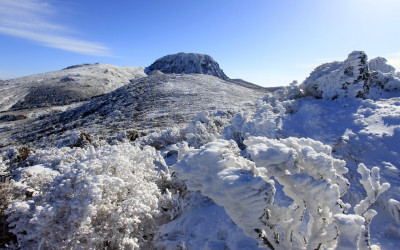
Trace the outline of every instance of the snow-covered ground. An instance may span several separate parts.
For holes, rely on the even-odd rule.
[[[252,89],[242,87],[213,76],[196,74],[164,74],[157,72],[76,108],[19,127],[23,133],[31,132],[32,145],[48,145],[41,149],[12,147],[2,153],[0,160],[0,172],[13,180],[1,187],[8,195],[3,200],[10,208],[6,211],[12,232],[17,235],[17,240],[9,244],[9,248],[89,248],[236,249],[366,249],[372,245],[385,249],[393,249],[400,244],[400,76],[382,57],[369,61],[363,52],[355,51],[344,61],[321,65],[300,85],[292,84],[271,94],[263,94]],[[109,135],[109,140],[101,139],[99,135]],[[58,142],[58,147],[48,146]]]
[[[204,111],[215,112],[219,110],[232,114],[239,111],[248,109],[253,107],[252,100],[262,97],[266,92],[244,87],[213,76],[198,74],[186,74],[182,75],[172,74],[163,74],[159,75],[153,75],[136,80],[112,92],[80,106],[60,113],[55,113],[18,126],[12,121],[5,124],[9,129],[0,130],[2,145],[9,145],[15,143],[30,143],[33,147],[46,146],[55,146],[63,140],[68,139],[71,132],[81,130],[94,136],[106,138],[117,136],[124,131],[129,130],[143,131],[147,133],[173,126],[183,125],[195,117],[198,112]]]

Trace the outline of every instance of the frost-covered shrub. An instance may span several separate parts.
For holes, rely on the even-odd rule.
[[[195,118],[182,128],[176,127],[169,128],[161,131],[156,131],[138,140],[140,145],[150,145],[158,149],[161,149],[180,142],[185,141],[192,147],[198,148],[207,143],[217,139],[220,135],[227,121],[231,118],[231,114],[229,112],[219,111],[211,114],[206,111],[198,113]]]
[[[301,138],[271,139],[264,137],[249,137],[245,142],[248,159],[243,158],[237,145],[234,141],[218,140],[207,144],[199,149],[190,151],[173,168],[181,179],[185,180],[189,190],[200,191],[204,195],[209,197],[217,204],[223,206],[230,217],[247,235],[258,239],[260,243],[272,248],[282,248],[286,249],[301,248],[314,249],[340,247],[348,246],[349,239],[356,245],[370,245],[364,240],[369,235],[368,228],[371,216],[365,214],[355,215],[344,215],[351,206],[343,202],[341,198],[349,188],[349,183],[343,175],[348,171],[343,160],[333,159],[331,147],[310,139]],[[362,201],[356,208],[375,201],[380,192],[385,190],[388,184],[380,184],[374,169],[372,174],[364,174],[362,180],[371,184],[374,187],[366,187],[368,195],[366,202]],[[277,198],[276,194],[278,182],[283,189]],[[275,198],[282,199],[282,194],[288,198],[284,203],[275,200]],[[374,193],[369,191],[380,189]]]
[[[241,157],[239,149],[234,141],[218,140],[207,144],[199,150],[186,155],[173,169],[177,171],[178,177],[186,181],[187,188],[192,191],[200,190],[202,194],[209,197],[217,204],[224,207],[226,211],[231,218],[238,226],[242,228],[247,235],[257,238],[259,233],[253,229],[263,228],[263,223],[258,219],[262,216],[267,205],[273,202],[273,196],[275,192],[272,182],[268,182],[263,179],[260,174],[254,163]]]
[[[12,203],[21,196],[24,194],[18,191],[21,191],[15,188],[14,182],[7,179],[0,181],[0,247],[1,249],[5,248],[9,244],[16,241],[15,236],[9,232],[8,222],[6,221],[8,217],[6,213],[7,210]]]
[[[368,248],[370,245],[370,235],[369,230],[370,224],[373,218],[377,213],[374,209],[370,209],[371,205],[375,203],[379,195],[386,191],[386,190],[390,188],[390,184],[386,183],[380,184],[380,177],[379,173],[380,169],[378,167],[374,167],[370,170],[363,164],[358,164],[358,171],[361,176],[360,182],[363,186],[367,193],[367,197],[354,207],[354,210],[357,215],[364,218],[364,227],[362,231],[362,239],[359,243],[359,248]]]
[[[6,166],[10,167],[14,167],[25,162],[32,153],[34,153],[34,150],[26,146],[20,146],[22,147],[14,148],[15,147],[10,148],[3,154],[1,158],[2,158],[0,165],[2,165],[5,170]]]
[[[379,95],[382,91],[391,92],[396,91],[400,91],[400,79],[394,72],[384,73],[383,73],[379,71],[375,71],[377,72],[372,72],[370,78],[371,92],[370,96],[374,97],[375,96],[379,96]]]
[[[169,128],[162,131],[156,131],[146,136],[139,139],[137,143],[140,145],[150,145],[156,148],[157,149],[161,149],[173,144],[177,143],[183,140],[183,136],[181,132],[181,129],[177,127],[171,127],[173,128]]]
[[[115,146],[106,146],[99,148],[71,149],[70,153],[81,156],[73,162],[61,161],[53,167],[61,172],[44,191],[42,195],[35,196],[33,200],[16,202],[9,210],[9,220],[12,231],[18,238],[18,246],[22,248],[72,248],[76,249],[117,248],[136,248],[151,240],[155,226],[154,218],[159,214],[158,203],[161,195],[156,183],[159,179],[159,174],[156,170],[155,160],[162,160],[153,147],[146,147],[142,149],[126,144]],[[41,168],[37,166],[33,168]]]
[[[392,217],[396,222],[398,224],[400,224],[400,202],[394,199],[390,199],[388,203],[389,207],[389,211]]]
[[[266,223],[275,229],[266,233],[270,235],[279,234],[279,230],[274,226],[275,222],[287,230],[282,234],[282,244],[294,248],[298,244],[314,249],[322,245],[329,247],[334,246],[337,235],[333,214],[344,213],[349,206],[343,203],[340,198],[347,190],[349,185],[343,174],[347,172],[344,161],[334,159],[331,155],[331,148],[319,142],[308,139],[293,138],[274,140],[257,137],[245,141],[248,151],[258,168],[262,168],[268,171],[266,178],[274,177],[283,187],[284,194],[294,201],[289,207],[271,206],[268,217],[273,218]],[[305,215],[309,217],[307,232],[300,233],[299,228]],[[286,214],[281,212],[286,210]]]
[[[296,99],[304,96],[303,90],[300,87],[297,81],[295,80],[287,86],[282,87],[281,89],[277,90],[273,93],[274,97],[280,100],[285,100]]]
[[[285,116],[286,110],[282,103],[273,96],[268,95],[263,99],[269,101],[257,100],[256,103],[256,113],[248,112],[240,112],[233,118],[230,125],[225,127],[222,134],[224,139],[230,140],[231,139],[237,142],[240,148],[243,148],[243,141],[250,136],[264,136],[270,138],[275,138],[279,137],[282,127],[282,118]]]
[[[186,128],[182,132],[186,140],[190,146],[197,148],[209,142],[216,140],[220,134],[224,123],[220,118],[216,116],[210,117],[210,114],[206,111],[198,113],[194,120],[190,122]]]
[[[82,147],[90,145],[94,141],[94,137],[91,135],[83,131],[73,131],[70,135],[70,137],[69,146],[74,147]]]
[[[396,69],[392,66],[388,64],[386,59],[382,57],[376,57],[378,58],[371,59],[368,63],[370,70],[375,71],[379,71],[383,73],[388,73],[392,72],[394,73]]]

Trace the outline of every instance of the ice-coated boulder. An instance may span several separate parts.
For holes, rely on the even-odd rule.
[[[302,84],[301,87],[306,94],[314,96],[318,98],[328,99],[360,97],[365,97],[369,92],[370,87],[369,84],[369,69],[367,55],[361,51],[355,51],[351,53],[345,61],[341,62],[326,63],[316,68]]]
[[[220,78],[224,80],[228,80],[229,79],[225,74],[220,68],[219,65],[211,56],[202,54],[192,53],[179,53],[165,56],[157,60],[152,64],[146,68],[146,73],[150,73],[155,70],[158,70],[164,73],[169,74],[188,74],[192,73],[212,75]]]
[[[317,67],[304,82],[300,85],[300,89],[307,95],[313,96],[317,98],[329,99],[344,98],[369,98],[374,99],[392,95],[398,95],[394,92],[400,91],[400,75],[393,66],[387,64],[387,60],[381,56],[373,59],[368,62],[366,53],[359,51],[353,51],[345,61],[328,63],[323,64]]]

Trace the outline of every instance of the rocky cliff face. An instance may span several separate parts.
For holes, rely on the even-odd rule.
[[[220,68],[219,65],[211,56],[202,54],[192,53],[177,53],[179,54],[168,55],[161,58],[157,60],[152,64],[146,68],[146,73],[150,73],[155,70],[158,70],[164,73],[169,74],[188,74],[193,73],[210,75],[215,76],[224,80],[228,80],[229,79],[225,74]]]

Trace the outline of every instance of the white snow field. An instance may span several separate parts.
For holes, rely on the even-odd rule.
[[[151,74],[75,108],[18,125],[7,138],[0,138],[4,143],[0,165],[2,197],[2,225],[8,225],[8,240],[1,241],[3,248],[76,249],[339,249],[395,249],[400,243],[400,74],[382,58],[369,60],[363,51],[354,51],[344,61],[324,64],[316,68],[301,85],[293,83],[272,93],[266,93],[200,72],[162,73],[153,68]],[[178,60],[188,63],[195,57],[191,57]]]

